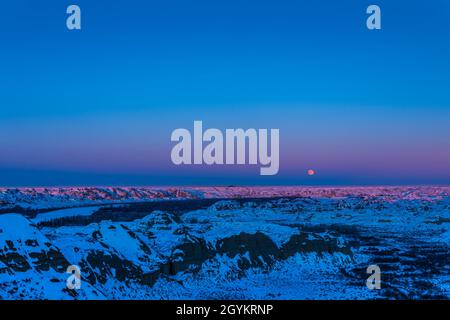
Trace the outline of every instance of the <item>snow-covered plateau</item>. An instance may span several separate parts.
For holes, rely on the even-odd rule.
[[[449,299],[450,292],[450,187],[409,187],[126,187],[0,188],[0,299]],[[370,290],[366,285],[369,265],[379,266],[381,274],[381,290]],[[81,273],[81,288],[77,290],[67,288],[67,268],[72,265],[79,266]]]

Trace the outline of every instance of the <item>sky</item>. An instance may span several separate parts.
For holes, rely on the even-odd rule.
[[[450,3],[444,0],[422,1],[373,1],[227,0],[107,1],[65,0],[22,1],[3,2],[0,12],[0,186],[103,185],[285,185],[315,185],[450,184]],[[280,128],[280,172],[274,176],[259,176],[260,166],[174,166],[170,160],[171,132],[179,127],[193,130],[193,120],[202,120],[204,128]],[[82,30],[69,31],[66,27],[66,9],[72,3],[81,7]],[[381,7],[382,30],[369,31],[366,27],[366,9],[372,3]],[[315,169],[316,175],[308,176],[307,169]]]

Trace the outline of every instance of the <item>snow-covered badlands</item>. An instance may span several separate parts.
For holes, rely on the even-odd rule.
[[[376,299],[449,299],[450,293],[450,187],[167,187],[88,187],[67,188],[0,188],[0,299]],[[378,265],[381,271],[381,290],[369,290],[366,285],[368,265]],[[71,290],[66,287],[67,267],[78,265],[81,271],[81,290]]]

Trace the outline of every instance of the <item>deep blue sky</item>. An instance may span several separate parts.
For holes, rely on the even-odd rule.
[[[111,1],[7,1],[0,10],[0,185],[139,184],[266,184],[400,184],[419,183],[450,184],[450,5],[448,1],[298,1],[236,1],[232,0],[184,1]],[[206,127],[229,128],[281,128],[281,168],[278,177],[260,178],[258,167],[240,168],[173,167],[170,162],[170,132],[179,127],[191,128],[195,119],[203,120]],[[82,31],[68,31],[65,24],[66,6],[77,3],[82,9]],[[382,10],[382,31],[370,31],[365,27],[366,9],[369,4],[378,4]],[[317,176],[307,177],[304,173],[309,168],[317,169]]]

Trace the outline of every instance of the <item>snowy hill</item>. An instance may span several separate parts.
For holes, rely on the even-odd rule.
[[[174,191],[169,197],[181,199],[156,208],[154,198],[149,202],[128,202],[131,198],[111,187],[109,196],[82,198],[87,189],[76,189],[2,190],[3,199],[20,199],[20,203],[44,209],[43,204],[49,202],[50,206],[32,216],[19,213],[0,214],[0,299],[103,299],[293,299],[450,298],[450,250],[448,241],[450,232],[450,198],[446,187],[308,188],[239,188],[240,196],[236,196],[237,188],[196,188]],[[367,266],[377,264],[382,272],[382,290],[367,290]],[[81,268],[82,287],[79,291],[66,289],[67,269],[71,264]],[[96,206],[73,208],[67,204],[93,202]],[[148,188],[145,197],[163,192]],[[99,189],[90,189],[88,195],[99,194]],[[204,201],[210,198],[231,198],[227,200]],[[58,201],[58,206],[52,206],[51,199]],[[135,196],[139,189],[129,188]],[[16,209],[17,203],[8,203]],[[59,208],[62,202],[67,209]]]
[[[335,198],[352,196],[367,197],[381,197],[387,200],[391,198],[400,199],[433,199],[450,195],[450,187],[387,187],[383,186],[377,187],[297,187],[293,186],[273,187],[234,187],[229,187],[76,187],[22,188],[0,188],[0,210],[5,211],[12,208],[39,209],[85,206],[91,204],[101,204],[178,199],[213,199],[255,198],[290,197],[310,197]]]
[[[51,241],[44,235],[23,216],[15,214],[0,215],[0,297],[4,299],[21,299],[25,298],[42,299],[71,299],[71,293],[66,289],[65,284],[67,276],[65,273],[68,266],[71,265],[57,247],[51,244]],[[80,297],[85,298],[97,299],[102,298],[101,294],[87,284],[86,288],[80,293]]]

